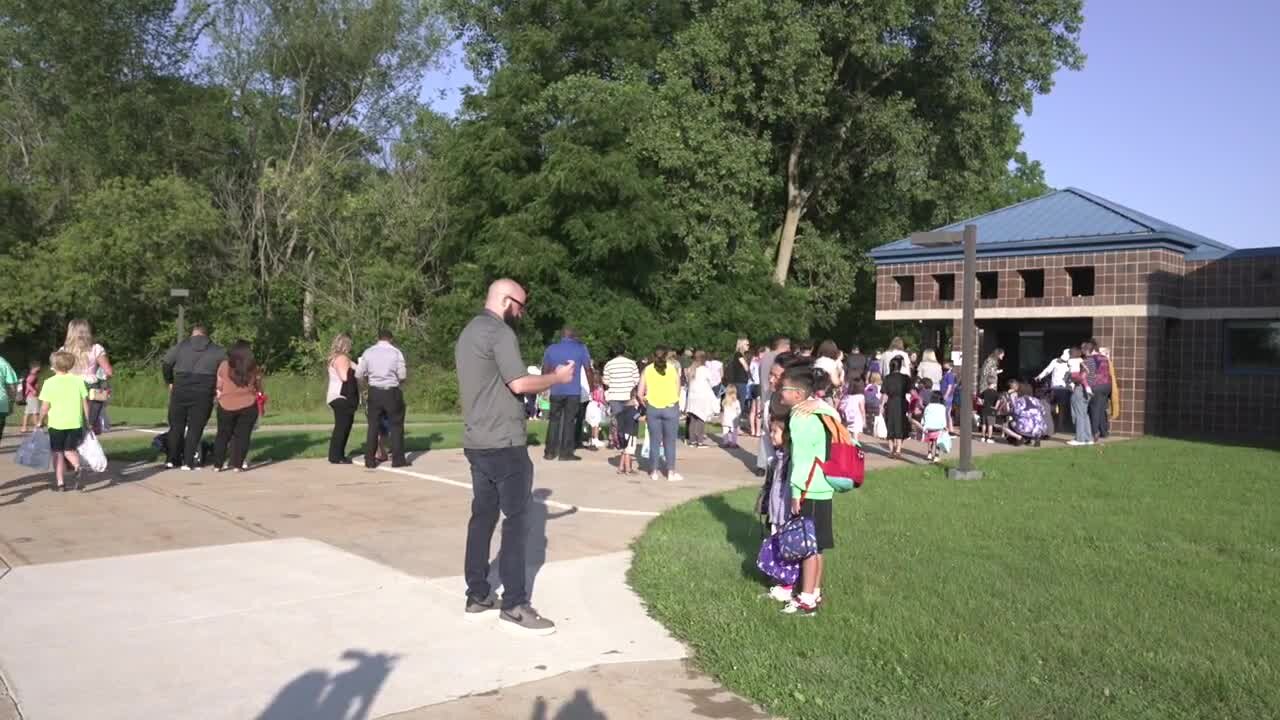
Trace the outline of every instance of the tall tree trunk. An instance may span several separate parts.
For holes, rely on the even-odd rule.
[[[786,207],[779,239],[778,249],[773,280],[778,286],[785,286],[793,254],[798,224],[808,198],[808,192],[802,189],[799,180],[799,164],[802,144],[804,137],[802,132],[793,141],[787,163],[786,194]]]
[[[309,340],[315,338],[315,296],[313,290],[314,277],[313,270],[314,250],[308,250],[303,269],[304,275],[302,309],[302,331],[304,339]]]

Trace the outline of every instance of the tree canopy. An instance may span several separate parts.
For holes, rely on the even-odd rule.
[[[442,363],[491,279],[509,274],[530,288],[530,314],[521,336],[531,350],[571,322],[589,343],[644,351],[661,342],[727,347],[737,335],[872,333],[868,251],[881,242],[1040,194],[1046,190],[1041,166],[1022,152],[1018,118],[1052,87],[1055,72],[1080,67],[1081,0],[609,0],[231,0],[221,3],[135,0],[0,1],[0,270],[12,279],[0,292],[0,335],[6,348],[52,348],[69,318],[87,316],[117,359],[149,358],[172,337],[168,287],[190,288],[189,310],[224,339],[249,338],[269,367],[307,367],[337,330],[364,336],[390,326],[410,352]],[[478,80],[455,117],[440,116],[422,99],[421,84],[445,59],[456,40]]]

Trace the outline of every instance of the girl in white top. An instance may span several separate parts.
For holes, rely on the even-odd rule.
[[[741,406],[738,396],[736,386],[730,385],[726,387],[722,402],[721,415],[721,422],[724,436],[723,447],[730,448],[737,448],[738,423],[741,413]]]

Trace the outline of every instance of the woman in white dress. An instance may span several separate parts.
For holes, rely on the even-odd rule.
[[[706,422],[714,418],[719,412],[719,403],[712,384],[710,371],[706,366],[706,353],[698,350],[694,355],[692,363],[686,372],[688,379],[688,397],[686,410],[688,422],[687,437],[688,444],[692,447],[703,447],[707,445],[707,439],[705,426]]]

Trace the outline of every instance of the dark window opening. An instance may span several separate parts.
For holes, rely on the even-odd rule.
[[[1226,366],[1227,371],[1280,373],[1280,321],[1227,321],[1225,324]]]
[[[954,274],[936,274],[933,277],[937,287],[937,299],[940,301],[951,301],[955,300],[956,294],[955,290],[956,282]]]
[[[975,274],[979,285],[979,299],[998,299],[998,272],[979,272]]]
[[[1044,298],[1045,276],[1044,270],[1037,270],[1020,270],[1019,273],[1022,279],[1025,298]]]
[[[900,302],[913,302],[915,299],[915,280],[914,276],[893,276],[898,286]]]
[[[1095,271],[1093,267],[1074,267],[1066,269],[1071,281],[1071,295],[1074,297],[1082,297],[1093,296],[1095,293]]]

